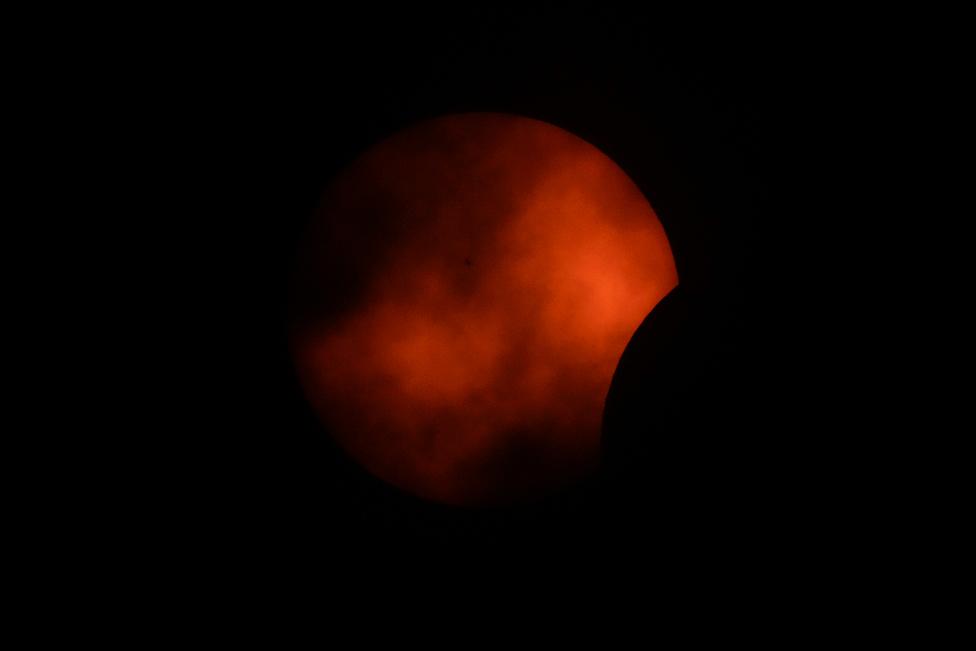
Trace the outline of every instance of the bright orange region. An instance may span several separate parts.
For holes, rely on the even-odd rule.
[[[559,128],[535,120],[499,114],[463,114],[421,123],[397,134],[366,152],[332,184],[310,228],[297,264],[292,342],[295,360],[309,401],[341,445],[373,474],[409,492],[433,500],[458,504],[496,504],[540,496],[583,476],[598,463],[603,404],[617,361],[637,326],[678,281],[665,231],[646,199],[621,169],[593,146]]]

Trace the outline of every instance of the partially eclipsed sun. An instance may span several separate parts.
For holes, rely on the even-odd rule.
[[[644,195],[618,166],[592,145],[548,123],[504,114],[458,114],[427,121],[400,132],[368,150],[330,185],[297,254],[291,337],[295,365],[310,404],[340,445],[372,474],[408,492],[435,501],[464,505],[509,503],[539,497],[582,477],[598,466],[603,405],[617,363],[634,331],[654,306],[678,284],[675,264],[664,229]]]

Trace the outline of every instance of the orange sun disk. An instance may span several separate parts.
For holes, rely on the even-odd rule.
[[[664,229],[647,200],[624,172],[598,149],[565,131],[543,122],[504,114],[461,114],[430,120],[403,130],[365,152],[329,186],[299,249],[294,286],[291,342],[296,369],[310,404],[343,449],[374,475],[416,496],[458,505],[500,504],[538,498],[583,477],[598,466],[603,405],[616,364],[637,326],[679,280]]]

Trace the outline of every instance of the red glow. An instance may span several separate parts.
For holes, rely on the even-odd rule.
[[[619,356],[642,319],[678,283],[675,265],[664,230],[646,199],[620,168],[593,146],[558,128],[535,120],[497,114],[464,114],[432,120],[407,129],[370,149],[333,183],[309,231],[298,265],[293,344],[296,364],[309,401],[343,447],[373,474],[403,489],[429,499],[456,504],[500,503],[541,495],[591,471],[598,462],[603,403]]]

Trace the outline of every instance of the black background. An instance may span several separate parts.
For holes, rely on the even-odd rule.
[[[271,572],[423,564],[453,573],[490,563],[642,557],[667,572],[748,567],[762,559],[794,557],[820,536],[816,524],[834,495],[834,439],[823,436],[822,425],[835,397],[821,386],[810,402],[817,345],[811,322],[817,320],[796,270],[812,211],[791,187],[816,165],[805,146],[818,135],[810,104],[799,105],[795,88],[808,82],[820,52],[782,24],[774,29],[748,17],[680,20],[643,10],[572,5],[506,9],[475,5],[469,8],[335,10],[287,24],[255,17],[210,21],[193,38],[193,49],[172,69],[164,52],[159,64],[181,90],[179,97],[159,97],[169,117],[159,124],[178,175],[193,187],[192,196],[174,207],[180,247],[171,264],[187,271],[189,291],[180,296],[178,352],[189,353],[173,381],[175,394],[190,405],[158,439],[176,461],[161,490],[173,543],[199,561]],[[302,228],[330,179],[364,149],[416,120],[461,111],[500,111],[541,119],[574,133],[603,150],[641,187],[665,225],[678,265],[681,284],[639,329],[617,369],[605,416],[605,456],[601,475],[556,498],[518,508],[467,510],[422,503],[372,479],[338,451],[301,397],[285,344],[288,269]]]

